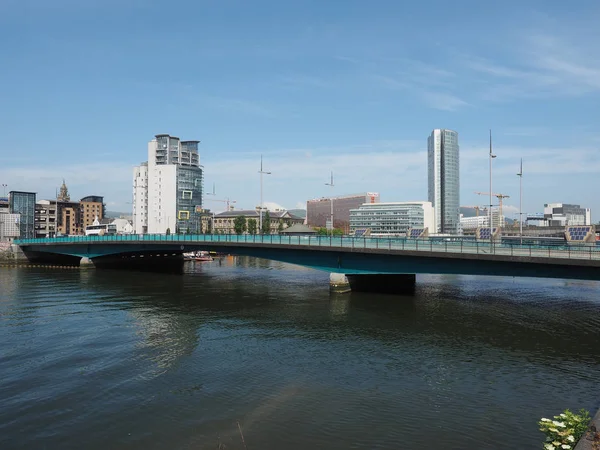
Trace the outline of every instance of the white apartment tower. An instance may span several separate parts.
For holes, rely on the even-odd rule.
[[[458,133],[452,130],[444,129],[434,129],[428,139],[428,200],[433,204],[435,219],[435,229],[432,233],[458,234],[460,229],[460,213],[459,208],[460,202],[459,191],[460,187],[459,178],[459,154]]]
[[[202,208],[202,200],[203,172],[199,162],[198,145],[199,141],[181,141],[179,138],[164,134],[158,134],[148,145],[148,161],[133,169],[133,211],[134,233],[139,234],[151,233],[149,234],[182,233],[200,233],[201,228],[200,215]]]

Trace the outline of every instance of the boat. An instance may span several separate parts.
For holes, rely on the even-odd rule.
[[[197,251],[195,252],[188,252],[183,254],[184,260],[187,261],[213,261],[213,259],[209,252],[203,251]]]

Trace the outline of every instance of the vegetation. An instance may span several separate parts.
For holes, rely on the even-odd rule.
[[[242,234],[247,230],[247,226],[246,217],[242,215],[235,217],[234,222],[234,231],[237,235],[241,235]]]
[[[281,233],[284,229],[284,225],[283,220],[280,220],[279,223],[278,228],[278,232]]]
[[[257,220],[253,218],[251,218],[250,220],[249,218],[247,225],[248,229],[248,233],[252,235],[256,235],[258,230],[258,227]]]
[[[191,234],[191,231],[190,226],[188,226],[186,232],[186,234]]]
[[[171,232],[170,228],[167,228],[166,231],[166,235],[170,235],[171,233]]]
[[[263,217],[262,224],[262,234],[270,234],[271,230],[271,220],[269,211],[267,210],[264,215]]]
[[[573,449],[577,443],[581,438],[587,429],[590,419],[590,415],[588,411],[582,409],[576,414],[567,409],[552,420],[546,418],[542,418],[539,423],[540,429],[547,437],[542,447],[546,450],[566,450]]]
[[[330,235],[331,231],[324,227],[318,227],[314,229],[317,231],[317,235],[322,236]],[[343,236],[344,233],[343,230],[338,228],[334,228],[333,231],[333,236]]]
[[[205,229],[205,234],[212,234],[212,220],[208,220],[207,222],[206,231]]]

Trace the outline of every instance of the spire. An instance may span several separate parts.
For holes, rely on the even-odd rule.
[[[60,189],[60,193],[57,197],[57,201],[65,202],[69,202],[70,201],[70,197],[66,183],[64,179]]]

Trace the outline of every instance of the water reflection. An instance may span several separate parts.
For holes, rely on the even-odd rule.
[[[566,408],[595,407],[593,395],[600,361],[596,343],[600,336],[599,283],[464,277],[419,277],[413,297],[365,294],[329,295],[328,274],[284,264],[244,257],[186,264],[184,276],[113,271],[21,269],[0,272],[0,338],[2,342],[0,391],[6,400],[0,414],[0,447],[30,448],[42,440],[52,447],[100,448],[109,441],[111,448],[216,448],[217,438],[229,448],[240,448],[237,420],[253,448],[398,448],[401,441],[408,448],[529,448],[538,445],[536,419]]]

